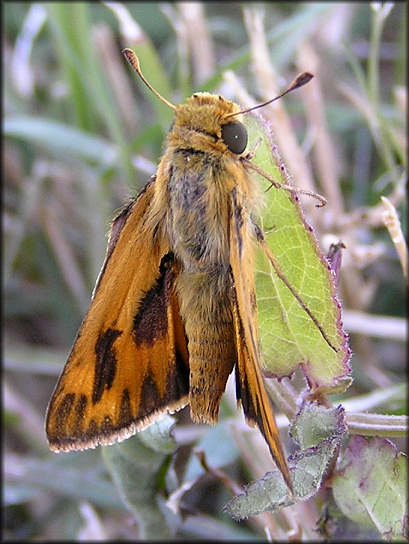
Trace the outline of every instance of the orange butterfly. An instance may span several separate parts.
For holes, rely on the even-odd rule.
[[[253,175],[254,166],[246,154],[247,132],[239,118],[247,111],[220,96],[197,92],[184,104],[174,106],[161,97],[176,113],[167,140],[167,147],[156,173],[137,197],[121,211],[113,221],[105,261],[96,284],[91,305],[82,325],[48,407],[46,430],[51,449],[55,451],[81,450],[122,440],[151,424],[167,412],[174,412],[189,404],[192,421],[215,424],[228,377],[235,368],[237,399],[241,404],[248,422],[259,427],[287,484],[291,489],[291,478],[260,368],[261,352],[258,328],[253,261],[253,247],[258,241],[267,252],[270,259],[274,259],[251,215],[260,200],[260,192]],[[145,83],[135,54],[127,49],[123,52]],[[285,91],[301,86],[313,76],[305,75]]]

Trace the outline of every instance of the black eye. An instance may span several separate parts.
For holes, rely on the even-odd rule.
[[[248,138],[247,132],[245,127],[242,123],[238,122],[234,122],[223,125],[221,131],[222,138],[229,150],[236,154],[241,154],[246,149]]]

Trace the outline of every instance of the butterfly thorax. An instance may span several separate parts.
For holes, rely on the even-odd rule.
[[[230,257],[228,243],[228,236],[230,205],[230,196],[235,186],[239,185],[250,202],[255,191],[252,179],[246,175],[238,155],[230,152],[222,138],[222,126],[230,120],[227,115],[240,111],[239,106],[219,96],[206,93],[197,93],[177,108],[174,121],[168,136],[168,145],[163,161],[166,179],[167,231],[174,252],[182,262],[184,270],[210,273],[218,276],[227,274]]]

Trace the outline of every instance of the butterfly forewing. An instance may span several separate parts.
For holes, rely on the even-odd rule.
[[[285,456],[268,395],[265,388],[261,371],[262,362],[261,351],[257,322],[256,292],[252,262],[252,246],[250,218],[246,212],[240,188],[236,187],[231,196],[231,216],[230,227],[231,249],[231,263],[233,290],[232,299],[237,351],[236,384],[237,397],[243,408],[244,413],[249,423],[258,426],[264,437],[270,449],[271,453],[289,488],[293,488]]]
[[[154,191],[155,181],[151,181],[137,199],[125,208],[114,221],[106,259],[97,284],[91,306],[82,324],[62,375],[57,385],[48,408],[46,427],[50,447],[54,450],[86,449],[101,444],[111,444],[117,439],[122,439],[145,427],[166,411],[175,411],[186,404],[189,387],[188,358],[183,326],[180,321],[177,299],[174,290],[174,282],[179,269],[167,245],[149,225],[147,214]]]

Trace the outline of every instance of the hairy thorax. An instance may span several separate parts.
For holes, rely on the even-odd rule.
[[[229,188],[224,185],[222,175],[223,169],[220,159],[186,150],[181,150],[174,153],[173,167],[169,182],[168,232],[174,253],[182,263],[182,268],[187,272],[203,272],[221,275],[226,274],[229,266],[228,227],[229,202],[228,193]],[[178,168],[178,163],[184,163],[184,168]]]

